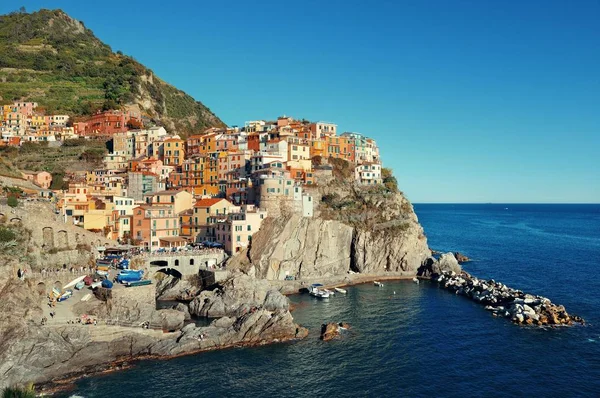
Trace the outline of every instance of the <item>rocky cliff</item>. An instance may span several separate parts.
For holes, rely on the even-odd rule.
[[[259,232],[254,235],[251,246],[240,256],[234,257],[230,263],[231,267],[237,267],[254,276],[271,280],[280,280],[288,276],[300,279],[323,278],[346,274],[350,271],[367,274],[391,273],[415,276],[418,269],[431,254],[425,235],[411,204],[401,192],[381,186],[361,187],[354,185],[351,179],[338,176],[307,190],[313,195],[316,206],[314,218],[283,212],[276,218],[270,217],[265,220]]]

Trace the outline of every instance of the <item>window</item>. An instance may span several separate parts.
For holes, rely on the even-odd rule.
[[[238,235],[236,241],[239,242],[241,241],[241,237],[242,236]]]
[[[247,231],[251,231],[251,225],[248,225],[247,227]]]

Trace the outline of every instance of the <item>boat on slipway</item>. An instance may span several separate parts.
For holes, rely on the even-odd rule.
[[[317,283],[309,286],[308,290],[310,295],[311,295],[318,298],[329,298],[330,296],[330,292],[326,289],[324,288],[322,284]]]

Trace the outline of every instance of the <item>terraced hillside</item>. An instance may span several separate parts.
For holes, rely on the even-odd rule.
[[[77,116],[89,115],[99,109],[137,108],[149,118],[175,132],[186,134],[198,132],[210,127],[223,125],[222,121],[200,102],[185,93],[159,79],[152,71],[129,56],[113,52],[111,47],[99,40],[83,23],[72,18],[61,10],[41,10],[33,13],[16,12],[0,17],[0,103],[9,103],[16,100],[35,101],[49,113],[61,113]]]

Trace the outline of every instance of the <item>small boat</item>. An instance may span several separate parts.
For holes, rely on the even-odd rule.
[[[85,286],[85,283],[82,281],[78,282],[75,286],[75,289],[80,290]]]
[[[334,288],[335,291],[342,294],[347,294],[347,291],[344,289],[336,287],[337,288]]]
[[[71,290],[67,290],[61,294],[57,299],[58,302],[61,302],[66,300],[72,296],[73,295],[73,291]]]
[[[327,293],[331,296],[335,295],[335,291],[334,291],[327,289],[323,289],[323,291]]]
[[[412,280],[415,284],[419,284],[420,282],[418,278],[416,277],[415,276]]]
[[[383,287],[384,285],[384,284],[378,281],[374,281],[374,285],[379,287]]]
[[[101,270],[97,270],[96,273],[98,275],[104,277],[108,276],[108,271]]]
[[[309,293],[313,295],[317,295],[316,294],[321,288],[323,288],[323,285],[319,283],[317,283],[310,285],[308,288]]]
[[[315,297],[320,298],[328,298],[330,297],[330,293],[328,291],[324,290],[319,290],[314,294],[313,294]]]
[[[126,287],[131,287],[148,285],[152,284],[152,281],[148,279],[144,280],[141,280],[137,281],[127,282],[125,283]]]
[[[91,287],[92,291],[94,289],[102,286],[102,281],[100,281],[92,283],[90,287]]]

